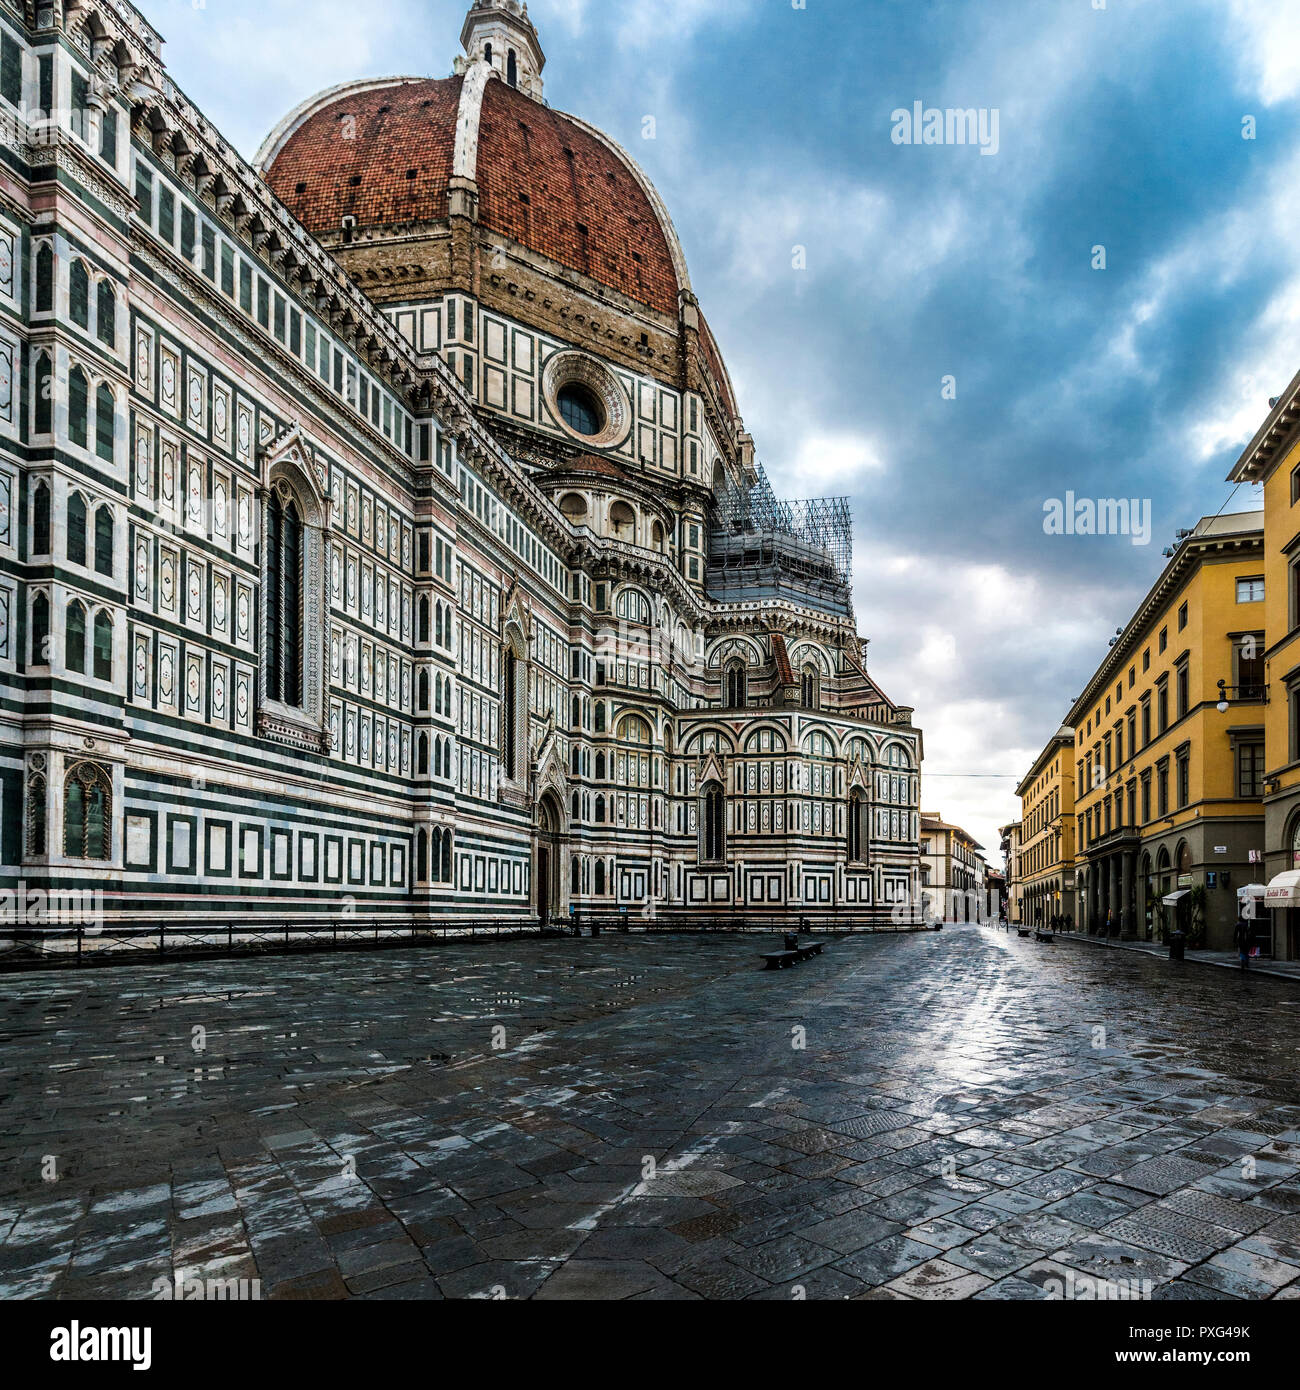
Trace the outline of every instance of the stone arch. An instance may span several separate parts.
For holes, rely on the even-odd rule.
[[[707,667],[715,670],[720,668],[724,660],[730,657],[734,652],[740,654],[749,666],[762,666],[767,659],[762,647],[755,639],[740,635],[731,635],[715,642],[709,650],[706,663]]]
[[[305,439],[296,426],[270,444],[261,456],[265,481],[260,493],[263,602],[260,606],[262,637],[259,670],[259,733],[274,740],[320,751],[328,749],[324,693],[327,629],[324,599],[329,571],[331,507]],[[272,626],[273,607],[266,599],[272,581],[284,586],[285,577],[270,572],[272,528],[277,509],[282,517],[292,503],[300,530],[299,580],[302,592],[297,598],[300,621],[300,698],[295,704],[286,697],[282,685],[277,698],[267,659],[275,633]]]
[[[797,669],[809,663],[815,666],[820,677],[827,678],[833,675],[833,669],[830,660],[822,646],[808,639],[795,644],[790,650],[789,657],[792,668]]]
[[[563,799],[553,788],[549,787],[538,797],[533,852],[533,905],[539,919],[543,923],[562,919],[568,911],[568,824]]]

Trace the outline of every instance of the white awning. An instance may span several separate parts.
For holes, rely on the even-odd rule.
[[[1271,909],[1282,909],[1290,907],[1300,906],[1300,869],[1283,873],[1272,879],[1268,885],[1266,895],[1266,905]]]
[[[1190,890],[1186,889],[1181,889],[1169,894],[1162,899],[1163,904],[1168,905],[1177,905],[1180,900],[1188,896]]]
[[[1237,889],[1237,897],[1241,899],[1250,897],[1255,898],[1265,898],[1268,890],[1266,885],[1260,884],[1248,884]]]

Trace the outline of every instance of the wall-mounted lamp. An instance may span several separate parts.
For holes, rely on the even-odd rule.
[[[1216,707],[1219,713],[1227,713],[1230,707],[1226,687],[1226,681],[1222,679],[1218,680],[1219,700]]]

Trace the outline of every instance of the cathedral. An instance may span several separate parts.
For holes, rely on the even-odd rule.
[[[780,501],[769,487],[667,208],[639,165],[609,136],[546,101],[542,40],[520,0],[475,0],[450,75],[359,80],[320,93],[285,116],[249,164],[185,96],[163,63],[163,39],[127,0],[0,0],[0,629],[0,886],[53,893],[100,891],[107,931],[238,925],[460,930],[623,919],[632,924],[888,927],[918,892],[921,731],[873,680],[851,600],[851,523],[844,500]]]

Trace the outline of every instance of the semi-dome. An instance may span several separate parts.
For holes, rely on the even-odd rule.
[[[646,176],[622,148],[579,119],[556,111],[512,86],[483,58],[468,63],[464,74],[442,79],[398,78],[350,84],[324,92],[293,112],[268,138],[256,160],[273,191],[308,230],[321,237],[340,231],[346,217],[357,234],[373,228],[446,220],[453,180],[476,184],[479,225],[666,316],[678,314],[680,292],[690,288],[684,256],[666,210]]]

